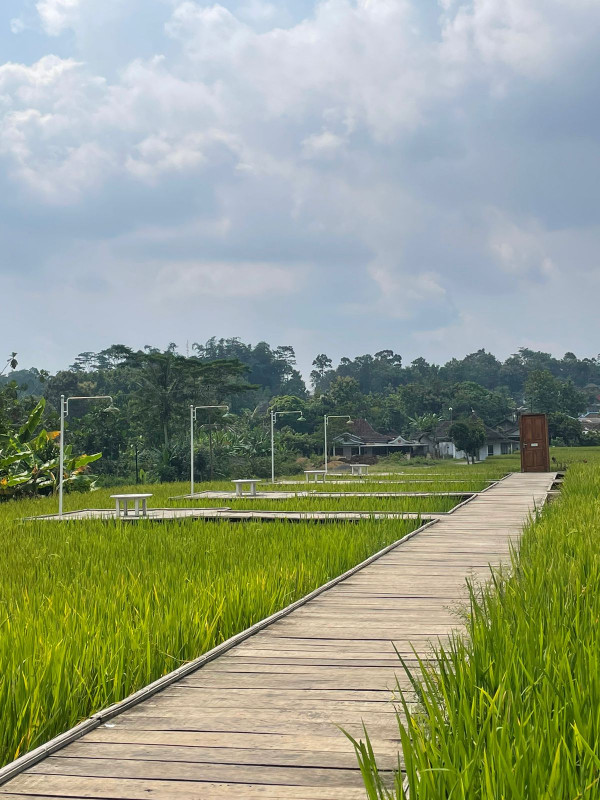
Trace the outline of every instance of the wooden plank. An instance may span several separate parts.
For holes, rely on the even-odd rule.
[[[301,786],[327,786],[332,787],[361,786],[362,782],[359,769],[295,767],[271,765],[266,767],[262,765],[193,763],[188,762],[166,761],[157,762],[128,759],[76,758],[52,756],[29,769],[31,774],[55,775],[108,778],[201,781],[236,783],[265,783]]]
[[[23,775],[13,781],[17,793],[9,795],[15,800],[45,800],[61,798],[104,800],[147,800],[147,798],[165,800],[246,800],[321,800],[340,800],[339,787],[320,787],[258,784],[254,785],[224,782],[218,783],[199,781],[182,781],[135,779],[122,780],[108,777],[96,778],[71,776]],[[343,800],[365,800],[364,788],[345,786],[343,790]]]
[[[249,748],[255,750],[271,749],[287,751],[292,750],[296,752],[315,749],[319,752],[330,751],[348,753],[348,743],[346,737],[332,725],[330,736],[307,736],[303,734],[260,734],[248,732],[239,733],[229,732],[207,732],[151,731],[117,727],[109,729],[104,727],[90,733],[85,740],[88,746],[96,742],[125,744],[154,745],[205,748]],[[387,740],[395,745],[399,740],[398,726],[394,724],[391,728],[395,733]],[[398,752],[394,746],[393,752]]]
[[[185,765],[200,765],[205,764],[216,765],[290,767],[357,770],[357,764],[354,752],[346,745],[345,750],[321,747],[321,738],[315,738],[313,742],[314,749],[293,747],[293,742],[289,742],[291,748],[263,748],[259,746],[233,747],[192,746],[173,744],[169,745],[88,741],[84,740],[73,743],[61,756],[64,760],[73,759],[83,759],[119,761],[163,762]],[[394,765],[397,759],[398,744],[388,743],[383,747],[380,742],[378,753]]]

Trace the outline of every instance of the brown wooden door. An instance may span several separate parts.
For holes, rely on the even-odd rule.
[[[548,431],[548,422],[546,414],[525,414],[520,417],[521,468],[521,472],[550,472],[549,440]]]

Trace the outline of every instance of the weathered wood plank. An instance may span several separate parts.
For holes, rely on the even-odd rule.
[[[32,775],[27,774],[19,777],[13,781],[17,794],[10,793],[13,800],[47,800],[67,797],[71,800],[148,800],[215,800],[231,800],[238,798],[245,800],[341,800],[339,787],[315,787],[305,786],[231,783],[227,782],[183,781],[132,779],[125,780],[105,777],[98,778],[70,776]],[[345,786],[343,790],[344,800],[364,800],[364,788]]]

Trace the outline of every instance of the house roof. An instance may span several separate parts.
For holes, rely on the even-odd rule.
[[[390,441],[391,437],[387,435],[375,431],[371,425],[364,419],[357,419],[352,422],[352,424],[347,426],[347,432],[362,440],[363,444],[379,443],[386,444]]]
[[[519,426],[518,422],[508,418],[501,421],[496,427],[499,430],[503,432],[518,430]]]
[[[437,440],[438,442],[451,441],[449,430],[454,422],[448,420],[443,420],[438,425],[433,433],[423,432],[419,433],[414,437],[418,443],[424,439]],[[481,421],[484,427],[486,436],[486,442],[503,442],[510,441],[508,433],[501,432],[485,424],[481,419],[474,414],[470,418]]]

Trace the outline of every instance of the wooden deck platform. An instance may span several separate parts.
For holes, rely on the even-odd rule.
[[[126,517],[121,516],[119,520],[130,523],[135,523],[145,520],[159,522],[189,519],[202,520],[255,521],[270,521],[277,520],[331,522],[340,521],[357,521],[369,519],[420,519],[424,521],[435,520],[446,516],[456,510],[458,506],[448,512],[431,513],[427,512],[376,512],[372,511],[334,512],[305,511],[235,510],[227,507],[211,508],[161,508],[149,509],[146,517],[130,515]],[[61,518],[58,514],[36,516],[25,519],[30,520],[62,522],[91,519],[106,520],[117,520],[115,509],[83,509],[64,513]]]
[[[381,485],[409,485],[412,483],[424,483],[439,484],[439,482],[457,484],[471,484],[474,482],[491,484],[495,483],[497,479],[490,479],[475,477],[468,479],[445,479],[441,481],[437,479],[425,478],[408,478],[403,477],[397,480],[380,480],[372,479],[371,476],[357,476],[343,480],[332,480],[327,478],[324,485],[346,485],[366,483],[370,485],[374,484]],[[270,485],[283,486],[290,486],[307,485],[306,481],[282,480]]]
[[[397,762],[398,734],[391,693],[398,678],[402,687],[407,685],[392,645],[411,660],[413,648],[426,657],[430,642],[462,626],[452,608],[463,598],[466,575],[486,579],[490,567],[507,559],[511,540],[517,540],[530,511],[543,505],[554,480],[553,474],[512,475],[325,591],[246,638],[238,636],[227,651],[222,645],[218,656],[157,692],[117,706],[53,745],[54,753],[37,752],[38,763],[20,763],[21,775],[5,768],[0,774],[7,782],[0,787],[0,798],[94,798],[174,800],[339,800],[365,797],[353,750],[337,726],[359,736],[364,719],[382,764],[391,770]]]
[[[291,500],[299,498],[327,498],[342,499],[355,497],[384,498],[452,497],[467,498],[473,496],[477,492],[462,492],[458,491],[438,492],[387,492],[383,491],[371,492],[360,491],[342,492],[326,492],[314,491],[282,492],[273,491],[265,492],[259,492],[255,495],[244,495],[240,497],[233,492],[219,491],[208,491],[171,497],[170,500],[199,500],[206,499],[233,500],[249,500],[255,502],[262,500]]]

